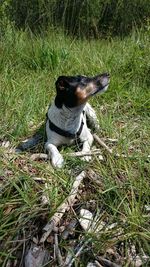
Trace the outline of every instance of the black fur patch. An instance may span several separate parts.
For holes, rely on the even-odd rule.
[[[94,85],[97,91],[101,91],[104,87],[103,82],[104,78],[105,80],[108,79],[109,81],[109,74],[105,73],[104,74],[98,75],[94,77],[88,77],[79,75],[77,76],[60,76],[57,80],[55,84],[56,86],[57,95],[55,99],[55,104],[57,107],[58,108],[62,108],[63,103],[65,106],[70,108],[75,107],[77,106],[78,100],[76,93],[77,88],[80,87],[81,90],[84,90],[87,86],[88,84],[92,82]]]

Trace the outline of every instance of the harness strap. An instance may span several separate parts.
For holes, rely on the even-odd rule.
[[[58,127],[53,123],[51,121],[48,117],[47,113],[46,116],[49,122],[49,127],[50,129],[58,134],[63,136],[66,137],[73,139],[76,139],[74,138],[79,137],[82,131],[84,123],[82,119],[82,121],[79,129],[77,132],[78,133],[73,134],[68,131],[66,131]]]

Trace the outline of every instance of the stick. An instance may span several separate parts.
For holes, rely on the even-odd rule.
[[[59,206],[56,212],[52,217],[49,223],[47,223],[43,229],[44,232],[39,242],[41,243],[45,242],[45,241],[49,235],[52,231],[55,226],[57,226],[64,214],[68,209],[69,211],[70,206],[71,206],[75,203],[76,199],[75,199],[78,192],[79,185],[80,185],[83,179],[86,175],[86,172],[82,171],[75,179],[74,183],[73,183],[71,191],[69,195],[65,201]]]
[[[110,141],[108,142],[114,143],[118,142],[118,139],[112,138],[102,138],[104,142],[105,141]]]
[[[96,267],[102,267],[102,265],[97,261],[95,261],[95,263]]]
[[[68,238],[69,234],[72,234],[75,230],[75,228],[78,222],[76,218],[74,218],[74,220],[73,218],[67,227],[62,233],[61,237],[65,240]]]
[[[100,263],[101,264],[107,267],[121,267],[121,266],[117,264],[112,262],[109,260],[102,257],[97,257],[97,258]]]
[[[102,150],[96,149],[88,152],[84,152],[80,151],[76,152],[64,153],[64,156],[77,157],[91,156],[100,155],[102,154],[101,151]],[[36,154],[32,154],[30,158],[32,160],[36,160],[40,159],[44,160],[48,160],[48,155],[44,153],[34,153]],[[103,157],[101,157],[101,160],[103,160]]]
[[[56,257],[58,261],[59,266],[63,266],[64,264],[60,250],[58,244],[58,236],[55,232],[55,237],[54,235],[55,239],[55,251]]]
[[[79,257],[85,247],[91,240],[91,238],[90,238],[84,242],[83,245],[80,246],[78,250],[75,254],[71,261],[69,262],[67,266],[70,267],[71,267],[77,257]]]
[[[71,261],[73,257],[73,252],[69,250],[66,257],[65,262],[63,267],[68,267],[68,265]]]
[[[36,154],[32,154],[30,158],[32,160],[36,160],[40,159],[44,160],[48,160],[48,155],[44,153],[34,153]]]
[[[33,177],[31,178],[35,181],[38,181],[44,183],[48,180],[47,179],[43,177]]]
[[[77,157],[89,156],[100,155],[102,154],[101,150],[98,149],[94,149],[94,150],[87,152],[81,152],[83,151],[75,152],[67,153],[65,154],[66,156]]]
[[[93,134],[93,136],[96,142],[101,145],[101,146],[107,150],[108,153],[109,151],[109,154],[113,154],[112,148],[111,150],[109,147],[95,134]],[[122,154],[117,153],[113,155],[116,157],[118,157],[121,158],[119,157],[126,158],[133,158],[129,156],[127,156],[123,154]]]
[[[112,149],[109,148],[99,137],[95,134],[93,134],[93,136],[96,142],[97,142],[111,154],[112,154]]]

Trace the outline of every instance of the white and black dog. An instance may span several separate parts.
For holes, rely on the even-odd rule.
[[[98,121],[95,112],[91,106],[87,102],[90,97],[100,92],[100,93],[106,91],[109,84],[109,73],[104,73],[94,77],[78,76],[61,76],[57,79],[56,84],[56,91],[57,93],[54,101],[49,108],[47,113],[46,128],[47,141],[45,144],[45,148],[48,155],[51,160],[53,167],[62,168],[64,160],[62,156],[58,150],[58,147],[65,144],[69,145],[78,139],[83,144],[82,151],[85,152],[89,152],[93,141],[93,137],[90,130],[87,126],[87,119],[91,125],[98,128]],[[84,159],[88,160],[89,156]]]

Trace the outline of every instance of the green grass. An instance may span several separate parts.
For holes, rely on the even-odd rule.
[[[59,75],[74,75],[78,74],[93,75],[107,71],[111,73],[111,81],[109,89],[105,94],[97,96],[90,101],[97,113],[100,125],[100,136],[106,138],[117,138],[118,142],[113,147],[117,153],[124,153],[130,156],[129,158],[121,158],[117,159],[109,155],[102,149],[106,161],[100,162],[96,157],[91,164],[83,163],[80,159],[66,158],[66,164],[62,170],[53,170],[49,163],[41,162],[33,162],[29,159],[30,153],[19,155],[8,155],[5,148],[0,149],[1,160],[0,173],[1,180],[0,227],[2,266],[5,266],[8,259],[16,256],[13,252],[18,245],[22,250],[24,242],[18,240],[28,240],[40,232],[41,227],[46,223],[69,192],[73,179],[81,170],[91,168],[101,177],[101,188],[90,181],[85,186],[85,191],[90,192],[82,195],[81,202],[84,207],[92,199],[96,199],[96,207],[108,224],[117,222],[123,230],[119,240],[113,239],[114,232],[102,232],[93,237],[95,253],[103,253],[107,248],[124,243],[124,248],[128,247],[131,239],[140,254],[142,248],[146,254],[150,255],[149,243],[150,239],[149,215],[144,206],[150,204],[150,187],[149,178],[150,172],[148,155],[150,154],[149,146],[150,124],[150,98],[149,85],[150,65],[149,56],[150,52],[149,39],[149,32],[136,31],[129,36],[123,39],[116,38],[107,40],[77,40],[64,36],[63,33],[51,32],[42,37],[34,36],[30,33],[7,29],[6,34],[0,42],[0,81],[1,85],[0,96],[0,132],[1,140],[9,140],[12,147],[27,137],[32,135],[37,125],[44,121],[48,105],[55,95],[55,81]],[[49,204],[45,206],[41,201],[43,184],[34,181],[32,177],[42,177],[46,179],[48,184],[47,193],[49,197]]]

